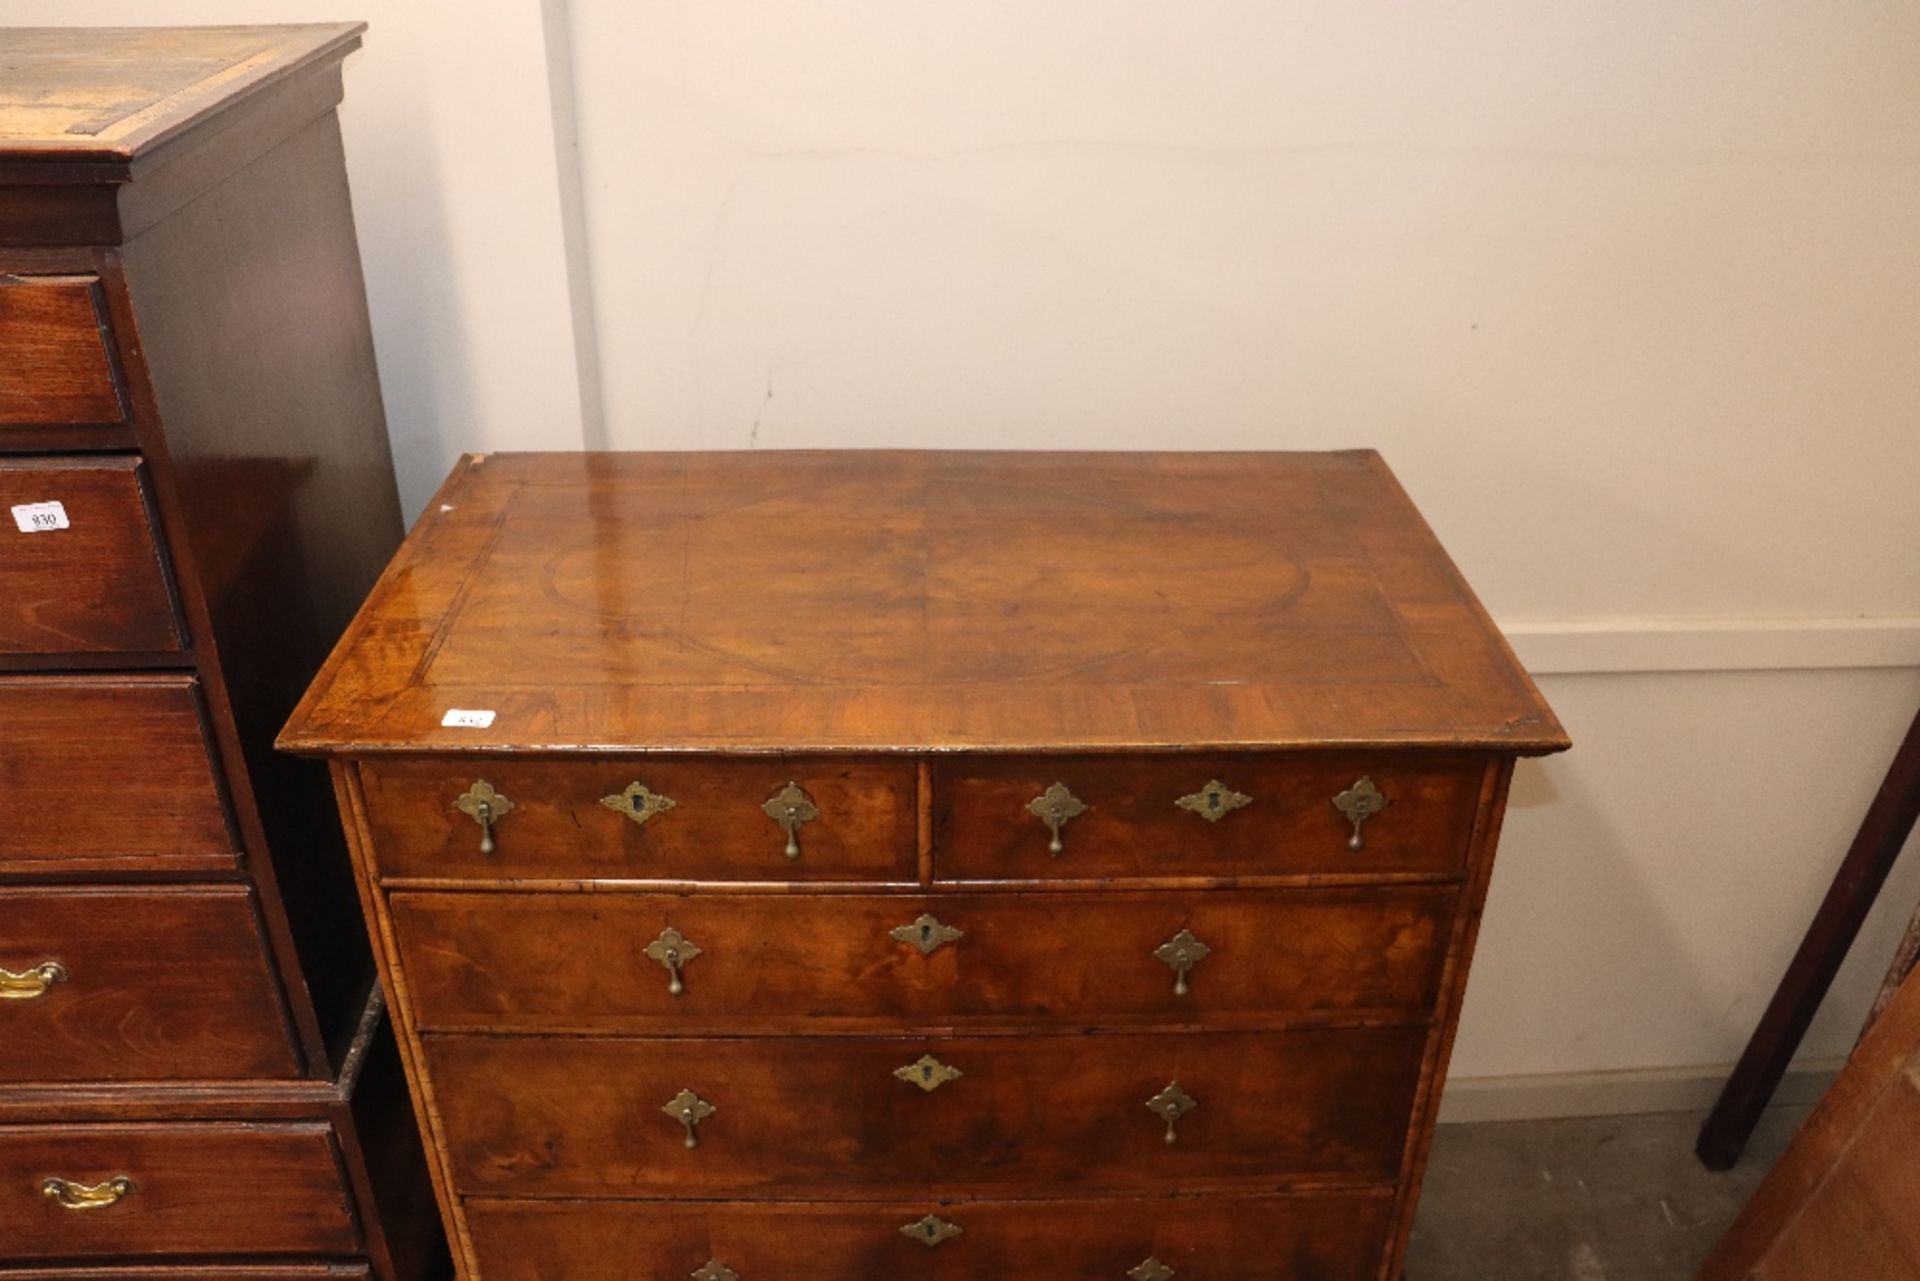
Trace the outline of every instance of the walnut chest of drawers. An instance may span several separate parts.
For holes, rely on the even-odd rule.
[[[1028,454],[883,452],[472,456],[448,480],[282,734],[284,748],[330,757],[448,1222],[465,1275],[490,1281],[1107,1278],[1117,1281],[1380,1281],[1398,1274],[1515,756],[1563,749],[1563,731],[1376,454]]]
[[[0,28],[0,1278],[417,1278],[444,1249],[432,1221],[426,1163],[380,996],[324,768],[274,755],[272,737],[400,540],[401,530],[334,109],[357,26],[88,31]]]

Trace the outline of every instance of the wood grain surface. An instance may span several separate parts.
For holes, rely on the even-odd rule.
[[[8,427],[47,424],[120,423],[127,415],[109,351],[105,309],[97,277],[89,275],[31,275],[10,273],[0,266],[0,446],[9,441]]]

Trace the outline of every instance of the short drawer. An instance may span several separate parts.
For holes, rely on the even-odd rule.
[[[1153,1192],[1267,1187],[1285,1183],[1389,1183],[1399,1172],[1427,1030],[1405,1026],[1254,1033],[876,1039],[854,1038],[653,1039],[429,1037],[428,1059],[457,1188],[468,1195],[870,1198],[939,1185],[980,1195],[1072,1189]]]
[[[935,764],[935,875],[942,881],[1211,876],[1407,874],[1450,877],[1463,869],[1485,769],[1478,757],[1236,754],[1217,755],[952,758]]]
[[[684,880],[907,882],[916,880],[916,767],[911,761],[772,757],[763,759],[621,758],[606,760],[415,760],[366,762],[359,766],[380,869],[387,876],[492,878],[585,877]],[[484,803],[491,821],[483,826],[478,816]]]
[[[341,1179],[331,1129],[325,1125],[208,1123],[0,1127],[0,1223],[5,1223],[4,1252],[9,1260],[61,1260],[134,1255],[353,1254],[360,1244]]]
[[[134,457],[105,456],[89,458],[0,459],[0,628],[0,655],[168,652],[182,648],[184,638],[154,524],[143,464]]]
[[[1328,1016],[1427,1017],[1435,1000],[1456,895],[1449,886],[1393,886],[1369,890],[941,896],[563,893],[543,894],[394,894],[389,902],[407,981],[422,1026],[444,1030],[761,1031],[786,1026],[810,1030],[998,1021],[1072,1027]]]
[[[231,869],[236,855],[193,677],[155,676],[0,678],[0,778],[5,778],[4,822],[0,822],[0,873]]]
[[[249,892],[233,885],[119,890],[0,888],[0,998],[0,1083],[78,1083],[230,1079],[297,1076],[301,1069],[287,1031]]]
[[[107,342],[107,314],[99,280],[91,275],[29,275],[0,273],[0,445],[9,425],[118,424],[126,417]]]
[[[567,1281],[625,1281],[636,1277],[681,1278],[715,1263],[705,1277],[891,1278],[901,1281],[977,1281],[981,1278],[1051,1278],[1126,1281],[1129,1276],[1180,1281],[1360,1281],[1376,1276],[1386,1248],[1390,1197],[1376,1194],[1330,1193],[1287,1196],[945,1202],[931,1198],[868,1205],[473,1201],[466,1210],[486,1276],[504,1281],[565,1277]]]

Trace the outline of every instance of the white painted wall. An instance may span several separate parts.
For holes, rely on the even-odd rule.
[[[1920,8],[1745,2],[1455,0],[1431,5],[1091,0],[934,6],[863,0],[478,0],[459,9],[382,0],[358,6],[375,28],[348,70],[347,141],[388,402],[408,502],[417,506],[458,449],[810,446],[1381,447],[1533,666],[1577,741],[1572,755],[1522,769],[1456,1060],[1456,1080],[1664,1073],[1709,1080],[1749,1031],[1920,698],[1920,361]],[[2,21],[271,21],[343,11],[262,0],[9,0]],[[1911,852],[1807,1049],[1813,1061],[1844,1054],[1920,878]]]

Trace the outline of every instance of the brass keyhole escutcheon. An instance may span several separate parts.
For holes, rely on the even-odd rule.
[[[1176,1124],[1179,1120],[1198,1106],[1198,1102],[1175,1081],[1147,1100],[1146,1107],[1165,1122],[1164,1142],[1170,1146],[1177,1142]]]
[[[820,811],[807,793],[794,782],[790,781],[761,805],[762,810],[786,833],[785,857],[795,859],[800,856],[799,832],[802,825],[819,817]]]
[[[929,1213],[919,1220],[901,1227],[900,1232],[918,1241],[930,1249],[936,1247],[948,1239],[962,1234],[963,1230],[957,1225]]]
[[[690,1089],[683,1088],[676,1096],[663,1106],[662,1111],[683,1125],[685,1132],[683,1146],[688,1149],[698,1148],[696,1129],[700,1123],[715,1114],[717,1109]]]
[[[737,1273],[716,1259],[710,1259],[707,1263],[690,1274],[694,1281],[740,1281]]]
[[[889,931],[890,936],[900,942],[913,946],[924,955],[930,955],[944,946],[964,937],[964,931],[941,922],[930,914],[923,914],[911,923],[896,927]]]
[[[1210,823],[1216,823],[1227,815],[1252,803],[1253,797],[1229,787],[1217,779],[1208,781],[1198,792],[1180,797],[1175,802],[1177,807],[1199,815]]]
[[[1332,804],[1351,825],[1351,834],[1347,843],[1349,850],[1358,851],[1363,848],[1362,826],[1371,818],[1387,808],[1389,801],[1369,776],[1363,776],[1350,787],[1332,797]]]
[[[669,994],[677,997],[683,994],[684,988],[681,971],[684,965],[702,954],[702,949],[669,925],[644,949],[645,955],[668,970],[670,978],[668,988]]]
[[[1027,809],[1045,824],[1050,834],[1049,853],[1056,857],[1063,851],[1062,829],[1066,823],[1085,812],[1089,807],[1071,792],[1064,783],[1056,781],[1028,803]]]
[[[941,1062],[930,1054],[925,1054],[916,1061],[896,1069],[893,1074],[897,1079],[916,1086],[924,1092],[931,1093],[942,1085],[958,1079],[964,1075],[961,1070]]]
[[[18,973],[0,967],[0,1000],[31,1000],[45,995],[51,987],[68,979],[67,971],[58,961],[46,961]]]
[[[639,781],[629,783],[622,791],[601,798],[600,803],[605,807],[628,818],[638,826],[643,826],[654,817],[673,809],[677,803],[673,798],[653,791]]]
[[[1175,1275],[1175,1270],[1151,1255],[1143,1262],[1128,1270],[1126,1275],[1133,1281],[1170,1281]]]
[[[1211,948],[1185,928],[1155,949],[1154,955],[1174,970],[1176,979],[1173,993],[1178,997],[1189,995],[1188,976],[1193,967],[1210,954]]]
[[[454,803],[454,807],[471,818],[480,826],[482,834],[479,849],[482,854],[492,855],[497,849],[493,827],[515,809],[514,803],[486,780],[477,780]]]

